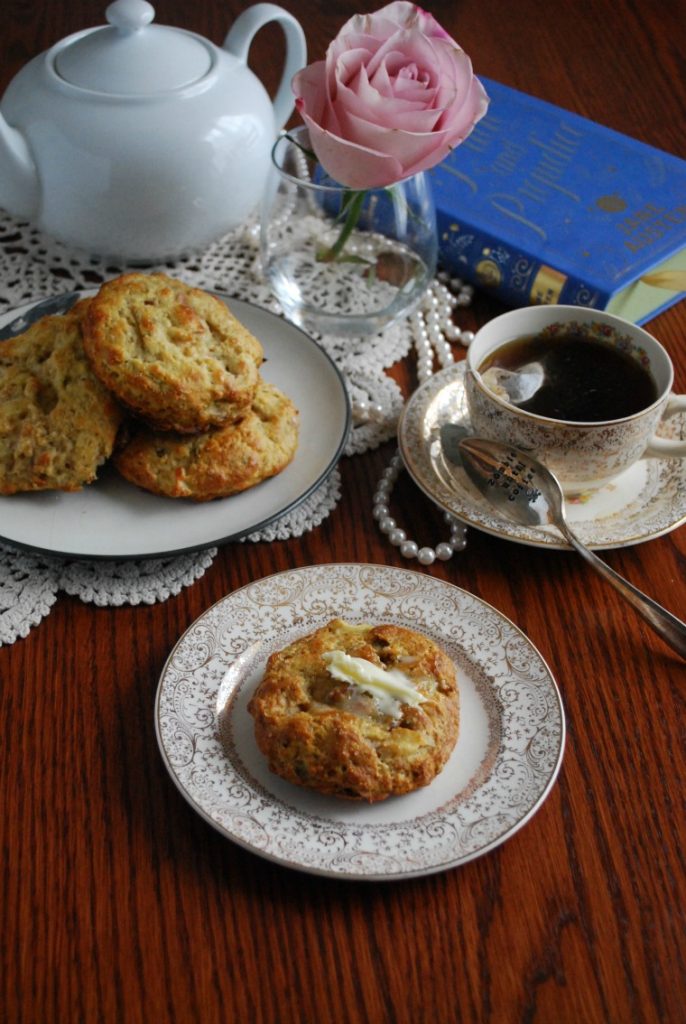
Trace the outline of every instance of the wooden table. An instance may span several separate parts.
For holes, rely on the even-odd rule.
[[[191,810],[170,781],[158,753],[152,711],[160,671],[174,642],[204,609],[237,587],[278,570],[324,562],[358,561],[410,567],[378,532],[370,514],[372,492],[394,446],[342,461],[343,497],[337,510],[315,531],[288,543],[227,545],[201,580],[164,603],[148,607],[99,608],[62,595],[49,616],[24,639],[0,650],[2,939],[0,1017],[10,1024],[274,1022],[278,1024],[446,1024],[450,1022],[621,1024],[686,1020],[684,665],[575,554],[527,548],[471,529],[465,553],[421,571],[457,584],[493,605],[524,630],[551,666],[564,698],[569,732],[560,778],[540,812],[508,842],[484,857],[442,874],[384,885],[336,881],[278,867],[224,839]],[[551,101],[684,157],[686,23],[678,5],[576,0],[554,5],[532,0],[509,6],[495,0],[440,1],[432,11],[472,56],[476,71]],[[103,20],[99,4],[8,0],[1,16],[2,88],[26,60],[69,32]],[[610,564],[679,615],[685,612],[686,529],[605,555]],[[219,43],[242,5],[211,0],[159,0],[159,20],[201,32]],[[285,3],[305,25],[311,58],[319,57],[347,16],[375,5]],[[440,512],[403,477],[394,497],[396,516],[421,543],[434,543],[445,529]],[[679,390],[686,390],[686,304],[653,319],[650,328],[674,356]],[[269,85],[278,74],[279,30],[266,29],[255,47]],[[501,310],[480,294],[459,323],[474,328]],[[416,383],[411,364],[394,371],[408,390]]]

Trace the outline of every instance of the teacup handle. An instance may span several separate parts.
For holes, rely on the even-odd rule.
[[[643,455],[661,458],[670,457],[686,457],[686,439],[679,440],[663,438],[653,434]],[[686,395],[670,395],[662,418],[666,419],[679,412],[686,411]]]
[[[276,129],[283,127],[294,108],[294,97],[290,84],[295,73],[306,65],[307,51],[304,32],[298,21],[288,12],[273,3],[258,3],[248,8],[239,15],[224,40],[223,47],[243,62],[247,63],[248,52],[254,36],[263,26],[272,21],[279,21],[284,32],[286,41],[286,58],[282,77],[273,102]]]

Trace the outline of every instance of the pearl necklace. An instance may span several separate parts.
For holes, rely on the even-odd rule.
[[[457,278],[450,278],[447,274],[439,273],[438,278],[427,290],[419,308],[410,318],[417,357],[417,373],[420,386],[433,374],[434,357],[443,368],[454,362],[451,346],[451,342],[458,342],[467,348],[475,335],[470,331],[461,331],[453,321],[454,308],[470,305],[474,289]],[[385,534],[392,545],[398,547],[402,556],[409,559],[416,558],[421,565],[430,566],[437,559],[447,562],[454,553],[465,549],[467,528],[450,513],[444,513],[444,518],[450,529],[449,539],[440,543],[434,548],[427,546],[420,548],[414,540],[408,539],[405,532],[390,515],[390,500],[393,488],[403,465],[401,456],[397,450],[384,471],[374,494],[372,514],[380,531]],[[382,408],[375,403],[358,402],[353,404],[353,413],[358,420],[374,419],[382,414]]]

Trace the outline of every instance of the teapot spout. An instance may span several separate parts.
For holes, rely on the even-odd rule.
[[[38,208],[39,180],[36,166],[24,137],[19,131],[8,124],[0,113],[0,205],[15,217],[32,218]]]

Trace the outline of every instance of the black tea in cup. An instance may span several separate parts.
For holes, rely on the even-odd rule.
[[[588,335],[571,323],[563,327],[517,338],[504,344],[488,355],[478,368],[482,377],[488,369],[499,369],[515,374],[535,367],[540,382],[531,397],[517,403],[518,408],[544,417],[573,422],[599,422],[629,417],[651,406],[659,396],[657,386],[649,370],[634,356],[613,344]]]

